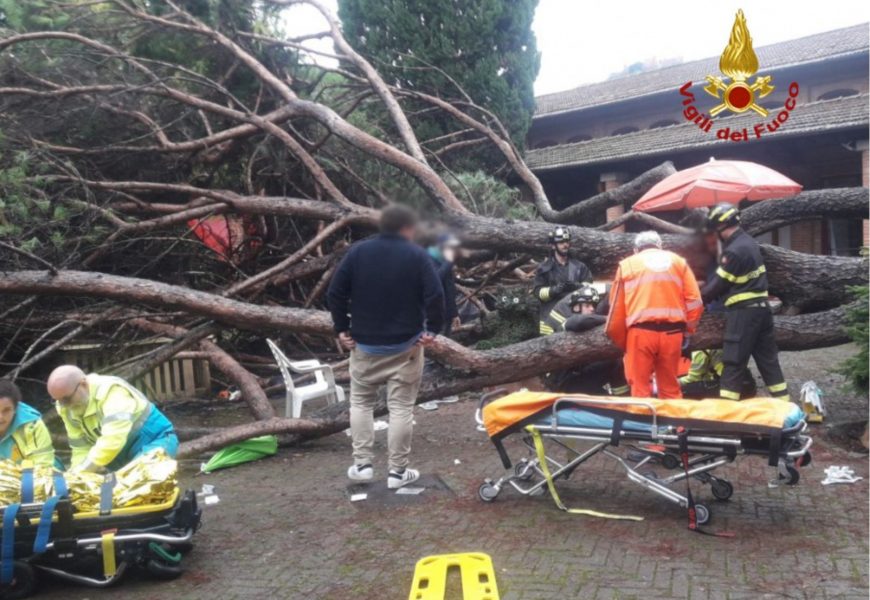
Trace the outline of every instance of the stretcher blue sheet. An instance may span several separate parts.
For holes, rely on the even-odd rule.
[[[572,408],[565,408],[557,411],[558,426],[611,430],[613,426],[613,419],[608,417],[580,409]],[[797,425],[806,416],[797,404],[793,404],[784,424],[784,429],[788,429]],[[641,432],[651,432],[651,424],[627,420],[622,423],[622,429]],[[552,421],[550,417],[545,417],[540,420],[540,425],[551,425]]]

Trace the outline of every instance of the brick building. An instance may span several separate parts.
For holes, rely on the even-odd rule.
[[[714,158],[754,161],[774,168],[802,184],[805,190],[868,185],[868,42],[868,24],[862,24],[758,48],[759,75],[771,75],[775,90],[760,102],[771,112],[765,119],[753,112],[727,116],[727,111],[715,118],[714,129],[727,126],[733,131],[768,122],[783,108],[791,81],[799,84],[796,107],[777,131],[746,142],[721,141],[685,119],[679,88],[691,80],[698,110],[707,111],[716,101],[703,91],[706,75],[719,75],[718,56],[605,81],[538,97],[536,113],[528,136],[527,163],[541,180],[555,208],[563,208],[606,189],[612,188],[669,159],[680,170]],[[867,222],[829,219],[799,223],[768,234],[764,240],[807,253],[852,255],[869,242]],[[629,206],[609,209],[607,218],[614,218]]]

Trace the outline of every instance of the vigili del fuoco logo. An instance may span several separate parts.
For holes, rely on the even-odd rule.
[[[688,81],[679,90],[685,107],[682,112],[685,119],[696,124],[704,132],[713,133],[714,118],[726,111],[737,114],[753,111],[763,118],[769,117],[769,111],[759,102],[773,92],[775,88],[770,75],[755,76],[755,81],[749,82],[758,71],[759,65],[743,11],[738,9],[728,43],[720,58],[719,67],[723,76],[706,75],[707,86],[702,89],[719,102],[708,109],[709,115],[696,108],[694,95],[690,90],[694,82]],[[776,131],[788,119],[791,112],[795,108],[799,89],[797,82],[791,82],[788,88],[788,96],[781,110],[772,118],[761,121],[751,127],[734,128],[723,126],[714,130],[718,139],[745,142]]]

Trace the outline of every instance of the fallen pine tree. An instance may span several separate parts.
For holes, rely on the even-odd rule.
[[[285,334],[293,356],[311,355],[312,348],[333,348],[331,322],[321,300],[334,268],[349,244],[373,232],[382,206],[399,201],[411,202],[460,236],[471,253],[458,267],[467,299],[485,312],[484,297],[503,283],[523,287],[538,260],[548,252],[547,234],[557,222],[570,228],[574,256],[588,264],[599,279],[610,278],[619,260],[632,253],[632,237],[597,228],[609,206],[628,206],[675,169],[666,161],[623,185],[556,209],[498,117],[448,81],[442,90],[397,88],[346,41],[336,20],[317,0],[270,0],[263,6],[310,5],[321,13],[340,60],[335,68],[303,60],[311,51],[301,39],[287,39],[253,8],[233,27],[211,21],[170,0],[166,11],[124,0],[108,0],[109,12],[81,2],[64,7],[75,14],[63,30],[4,30],[0,39],[0,96],[4,118],[1,188],[6,206],[0,214],[0,336],[7,340],[0,353],[11,377],[34,376],[64,344],[86,339],[116,348],[145,336],[172,340],[116,370],[133,379],[183,351],[196,351],[241,391],[256,421],[184,443],[188,455],[264,432],[319,436],[347,427],[343,406],[298,421],[275,417],[264,382],[236,358],[267,336]],[[783,350],[822,347],[847,341],[840,325],[852,286],[867,282],[867,262],[863,258],[809,255],[764,245],[771,290],[793,315],[777,316],[777,336]],[[440,363],[425,375],[420,400],[479,389],[618,354],[599,330],[581,335],[555,335],[482,351],[442,339],[428,352]],[[759,202],[743,210],[744,227],[755,235],[812,218],[866,219],[869,198],[865,187],[806,191],[792,198]],[[684,227],[649,215],[628,215],[642,226],[661,230],[667,247],[687,257],[701,274],[708,256],[697,237]],[[527,193],[522,196],[489,173],[483,188],[468,187],[475,179],[454,171],[467,148],[486,148],[495,172],[514,174]],[[432,114],[456,126],[449,134],[421,140],[416,118]],[[700,348],[721,342],[721,324],[710,316],[694,341]],[[178,50],[170,58],[130,41],[142,37]]]

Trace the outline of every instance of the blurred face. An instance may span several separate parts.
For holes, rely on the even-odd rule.
[[[711,254],[716,255],[718,252],[718,242],[719,244],[718,235],[714,232],[709,232],[704,234],[704,242],[707,249]]]
[[[583,303],[579,306],[581,306],[581,314],[587,315],[590,314],[594,314],[595,310],[595,306],[593,304],[587,303]]]
[[[11,424],[14,419],[16,410],[15,405],[12,399],[7,397],[0,397],[0,436],[5,435]]]
[[[414,240],[416,233],[416,226],[407,226],[399,230],[399,235],[410,241]]]
[[[564,242],[559,242],[555,244],[556,252],[562,256],[566,256],[570,249],[570,242],[566,241],[562,241]]]
[[[81,378],[71,389],[68,385],[65,389],[53,390],[49,390],[54,400],[63,407],[67,408],[75,414],[79,415],[83,413],[89,400],[89,393],[87,381]]]

